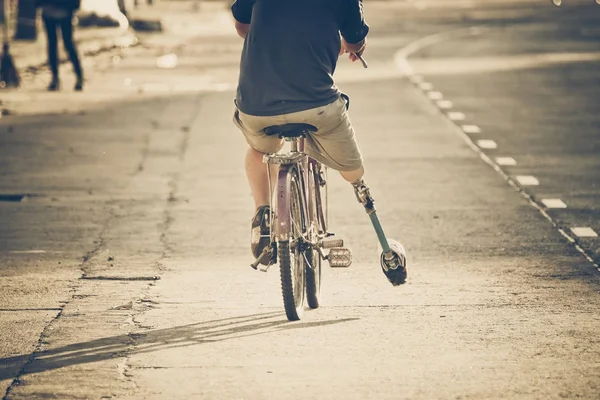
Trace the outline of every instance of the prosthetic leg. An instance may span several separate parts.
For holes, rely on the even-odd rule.
[[[400,243],[392,239],[386,238],[383,229],[377,216],[374,204],[374,200],[371,195],[369,189],[362,178],[352,184],[358,201],[363,205],[366,211],[369,216],[375,230],[382,249],[382,253],[380,257],[380,263],[384,273],[393,286],[397,286],[405,283],[407,275],[406,264],[406,255],[405,250]]]

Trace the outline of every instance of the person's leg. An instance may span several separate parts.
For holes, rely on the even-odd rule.
[[[271,172],[271,182],[275,182],[277,175],[277,167],[273,165],[268,168],[262,160],[265,153],[276,153],[283,146],[283,142],[280,138],[266,136],[262,131],[265,127],[284,123],[283,119],[277,116],[269,117],[259,117],[247,115],[236,110],[233,121],[243,134],[249,146],[246,154],[245,163],[245,168],[247,179],[249,184],[256,208],[270,203],[269,195],[270,197],[268,170]]]
[[[57,39],[57,21],[53,19],[47,18],[43,18],[43,22],[44,24],[47,37],[47,42],[48,62],[51,72],[52,76],[52,80],[48,88],[50,90],[58,90],[59,86],[58,56]]]
[[[353,183],[362,179],[365,172],[360,151],[356,141],[355,134],[346,109],[346,103],[343,97],[325,106],[287,115],[287,121],[312,124],[319,130],[307,139],[305,152],[331,169],[337,170],[346,181]]]
[[[68,17],[60,20],[60,24],[63,42],[66,51],[73,66],[73,70],[76,76],[77,80],[75,87],[76,90],[81,90],[83,86],[83,74],[80,61],[75,42],[73,36],[73,17],[71,13]]]
[[[255,204],[255,209],[257,209],[261,206],[270,204],[270,198],[269,181],[267,169],[267,165],[262,160],[264,153],[258,151],[251,147],[250,146],[246,154],[245,169],[247,178]]]
[[[268,126],[284,123],[283,119],[276,117],[257,117],[244,114],[236,110],[233,121],[243,134],[249,146],[246,154],[245,165],[246,174],[255,206],[255,211],[251,225],[251,247],[252,253],[255,258],[261,257],[261,264],[268,265],[273,261],[273,254],[263,255],[263,251],[267,250],[270,243],[270,192],[268,171],[271,171],[271,182],[274,183],[277,175],[277,169],[275,165],[268,166],[262,161],[264,154],[277,152],[283,144],[282,139],[266,136],[261,130]]]
[[[354,170],[348,171],[339,171],[342,177],[347,181],[351,183],[353,183],[357,182],[362,179],[363,176],[365,171],[363,165],[359,168]]]

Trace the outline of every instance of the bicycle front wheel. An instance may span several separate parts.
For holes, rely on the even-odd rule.
[[[310,239],[313,244],[318,243],[326,234],[325,207],[322,194],[326,191],[325,185],[325,181],[320,173],[322,168],[320,164],[314,161],[309,162],[308,185],[308,213],[309,217],[308,224],[310,228],[311,235]],[[306,271],[306,290],[307,302],[310,308],[315,309],[320,306],[321,290],[321,272],[322,262],[320,254],[314,247],[306,251],[307,262]]]
[[[300,175],[294,166],[285,171],[280,171],[280,181],[285,179],[285,187],[280,189],[279,201],[284,202],[278,206],[278,219],[279,229],[287,229],[288,235],[288,240],[279,240],[278,245],[278,254],[281,278],[281,284],[285,310],[288,320],[292,321],[301,319],[304,310],[305,290],[305,272],[306,264],[304,254],[305,241],[307,226],[304,205],[301,192]],[[279,213],[288,213],[285,216]]]

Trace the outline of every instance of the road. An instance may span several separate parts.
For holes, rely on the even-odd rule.
[[[266,274],[251,270],[248,238],[252,204],[243,169],[244,142],[230,120],[241,41],[227,28],[228,17],[218,14],[212,31],[196,28],[191,13],[177,14],[173,28],[162,35],[142,37],[142,45],[85,59],[89,81],[85,93],[44,93],[47,74],[36,75],[22,91],[5,94],[2,103],[15,114],[0,119],[0,388],[6,399],[166,399],[366,399],[548,399],[571,398],[598,399],[600,377],[599,304],[598,238],[576,236],[570,227],[588,227],[598,232],[598,118],[594,109],[599,89],[596,29],[600,7],[587,1],[556,6],[527,0],[473,1],[368,2],[365,7],[372,29],[366,70],[343,59],[336,74],[341,88],[352,97],[351,116],[366,163],[368,180],[388,236],[401,240],[409,254],[409,282],[393,288],[380,271],[376,238],[350,187],[330,173],[331,224],[353,250],[354,264],[348,269],[324,269],[324,304],[295,323],[287,322],[283,310],[276,266]],[[545,209],[541,199],[563,199],[567,209]],[[534,176],[540,185],[524,187],[516,177]],[[517,165],[498,165],[497,157],[513,157]],[[451,121],[449,111],[465,113],[466,120]],[[494,140],[496,149],[482,148],[478,140]],[[476,125],[481,133],[464,133],[463,125]],[[452,101],[452,109],[440,108],[440,99]]]

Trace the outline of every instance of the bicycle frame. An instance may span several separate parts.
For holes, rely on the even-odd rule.
[[[269,184],[271,191],[271,199],[275,206],[271,209],[277,211],[273,213],[271,236],[273,241],[289,241],[290,225],[290,199],[291,191],[289,185],[288,175],[290,168],[294,167],[298,170],[300,194],[302,201],[302,211],[307,219],[307,236],[314,236],[310,229],[315,229],[310,223],[311,215],[309,210],[316,210],[316,217],[321,219],[322,229],[326,230],[326,221],[323,211],[322,199],[320,204],[313,204],[313,196],[309,195],[308,185],[314,177],[309,176],[312,170],[315,174],[320,171],[319,162],[304,153],[305,138],[301,137],[284,139],[291,143],[291,151],[283,154],[268,154],[263,157],[268,166]],[[271,181],[270,165],[279,165],[275,188]],[[315,190],[319,190],[320,181],[315,181]],[[304,237],[305,242],[310,242],[308,237]],[[277,199],[273,202],[274,193]]]

